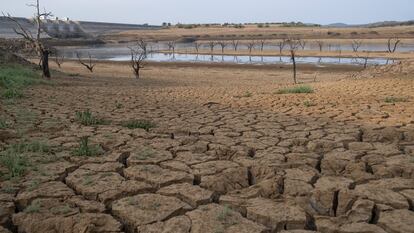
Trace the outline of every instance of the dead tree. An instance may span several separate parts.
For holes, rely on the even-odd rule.
[[[260,45],[260,50],[263,51],[264,49],[265,43],[266,45],[266,40],[261,40],[259,41]]]
[[[232,44],[234,51],[237,51],[239,43],[239,41],[237,40],[232,40]]]
[[[51,77],[49,67],[49,60],[50,50],[42,43],[41,39],[41,35],[43,31],[42,26],[42,17],[46,18],[53,15],[51,12],[47,12],[41,13],[40,10],[40,5],[39,0],[36,0],[35,4],[29,4],[28,6],[35,8],[35,13],[34,20],[36,24],[36,35],[34,36],[28,29],[23,27],[18,21],[9,14],[2,14],[17,25],[18,29],[15,28],[13,29],[15,33],[23,37],[36,51],[40,59],[40,64],[42,71],[43,77],[49,78]]]
[[[216,44],[214,41],[210,41],[208,44],[209,48],[210,46],[210,51],[213,52],[214,50],[214,48]]]
[[[142,39],[139,39],[137,43],[138,47],[145,53],[143,54],[147,54],[148,47],[148,43]]]
[[[168,50],[171,51],[172,49],[173,54],[175,54],[175,50],[176,42],[174,41],[169,41],[168,43],[167,41]]]
[[[387,44],[388,52],[390,53],[394,53],[397,49],[398,45],[402,42],[401,41],[399,38],[395,37],[396,38],[389,38]]]
[[[276,44],[276,45],[279,49],[279,52],[281,56],[283,50],[286,45],[287,40],[285,39],[283,39]]]
[[[322,52],[323,50],[324,42],[322,41],[316,41],[317,44],[319,48],[319,51]]]
[[[299,40],[299,45],[302,49],[303,51],[305,49],[307,42],[303,40]]]
[[[88,53],[88,57],[89,59],[88,63],[86,63],[83,61],[82,60],[78,52],[77,51],[76,55],[80,64],[84,66],[92,73],[93,73],[93,70],[96,64],[93,64],[92,57],[90,53]]]
[[[199,52],[199,50],[201,46],[201,43],[195,42],[194,41],[194,45],[193,43],[195,49],[198,54]]]
[[[131,55],[131,66],[136,79],[139,79],[140,77],[140,70],[145,67],[142,65],[147,57],[147,51],[144,51],[142,48],[138,47],[138,49],[135,49],[131,47],[127,47],[130,49]]]
[[[296,52],[298,48],[299,48],[301,43],[299,39],[291,39],[287,41],[288,46],[289,44],[290,55],[291,53],[291,58],[293,66],[293,78],[294,84],[297,84],[297,73],[296,56]]]
[[[224,50],[227,45],[227,43],[223,41],[219,41],[221,42],[217,42],[217,43],[221,48],[222,53],[224,53]]]
[[[249,53],[252,53],[252,51],[256,43],[254,42],[256,41],[251,41],[247,43],[247,47],[249,51]]]
[[[352,48],[355,53],[358,52],[358,51],[362,44],[362,41],[360,40],[353,40],[352,44]]]
[[[54,53],[55,57],[55,59],[54,60],[56,64],[60,69],[61,67],[61,66],[64,62],[65,57],[63,53],[61,54],[63,55],[59,56],[59,53],[56,49]]]

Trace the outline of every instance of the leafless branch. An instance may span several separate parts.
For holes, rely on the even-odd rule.
[[[362,44],[362,41],[360,40],[353,40],[352,44],[352,48],[354,52],[358,52],[358,51]]]
[[[317,44],[319,48],[320,52],[322,52],[324,44],[324,42],[320,40],[315,42],[317,43]]]
[[[239,43],[239,41],[237,40],[232,40],[232,45],[234,50],[237,51]]]
[[[147,56],[146,52],[141,48],[135,49],[131,47],[127,47],[130,49],[131,55],[131,63],[130,63],[133,70],[133,72],[136,78],[139,79],[140,77],[140,71],[143,67],[144,68],[143,64]]]
[[[281,55],[284,48],[286,45],[287,40],[285,39],[283,39],[277,43],[276,46],[279,47],[279,52]]]
[[[398,45],[402,42],[401,41],[399,38],[395,37],[396,38],[389,38],[387,44],[389,54],[390,53],[394,53],[397,49]]]
[[[93,73],[93,70],[96,64],[93,64],[92,57],[90,53],[88,53],[88,63],[85,63],[81,58],[79,53],[77,52],[76,51],[76,55],[80,64],[84,66],[92,73]]]
[[[224,50],[227,45],[228,44],[224,41],[220,41],[216,43],[221,47],[222,54],[223,52],[224,54]]]

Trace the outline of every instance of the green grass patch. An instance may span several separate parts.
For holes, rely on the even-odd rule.
[[[41,207],[40,205],[40,201],[39,200],[35,200],[23,211],[26,213],[37,213],[39,212]]]
[[[0,129],[4,129],[8,128],[8,125],[5,119],[0,118]]]
[[[19,89],[13,88],[9,88],[11,89],[5,89],[2,93],[2,97],[5,99],[15,99],[22,98],[23,96],[23,94],[21,90]]]
[[[103,119],[100,119],[94,116],[93,116],[92,112],[89,111],[91,110],[86,110],[84,111],[77,111],[75,117],[76,121],[83,125],[87,126],[103,124],[105,123]]]
[[[311,101],[307,100],[303,102],[303,104],[305,107],[309,107],[316,106],[316,104]]]
[[[7,177],[5,177],[9,179],[11,178],[15,178],[23,176],[29,164],[27,158],[21,154],[11,149],[7,149],[9,150],[3,151],[0,155],[0,161],[1,165],[5,167],[8,171]]]
[[[393,103],[404,102],[408,102],[408,99],[403,97],[394,97],[390,96],[392,97],[387,97],[383,100],[387,103]]]
[[[276,92],[276,94],[295,94],[310,93],[314,93],[314,91],[312,87],[310,86],[305,85],[301,86],[298,86],[290,88],[281,89]]]
[[[89,142],[89,138],[87,137],[82,137],[77,148],[72,151],[72,155],[76,156],[80,156],[91,157],[100,155],[104,153],[104,151],[100,145],[91,145]]]
[[[130,129],[139,129],[137,128],[143,129],[147,131],[148,131],[152,128],[154,128],[156,127],[155,123],[152,122],[147,120],[130,120],[125,122],[124,123],[123,121],[122,126]]]
[[[21,65],[0,65],[0,88],[1,96],[6,99],[12,99],[19,98],[23,97],[22,89],[28,86],[36,84],[46,83],[46,81],[42,80],[40,74],[32,69],[25,67]]]
[[[47,153],[51,152],[51,148],[47,143],[40,141],[36,141],[38,140],[34,141],[28,142],[23,142],[14,144],[9,147],[9,150],[12,150],[18,153],[26,153],[30,152],[39,153]]]

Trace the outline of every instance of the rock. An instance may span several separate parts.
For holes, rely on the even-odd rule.
[[[163,221],[169,218],[183,214],[191,209],[191,206],[185,203],[174,197],[168,197],[157,194],[143,194],[134,196],[123,198],[114,202],[112,205],[112,213],[125,224],[126,224],[129,231],[132,231],[138,227],[156,222]]]
[[[1,225],[0,227],[0,233],[11,233],[11,231],[7,230],[9,229],[3,228]]]
[[[367,142],[352,142],[348,144],[348,146],[349,150],[356,151],[367,151],[374,150],[374,148],[372,144]]]
[[[127,180],[118,173],[116,172],[97,172],[83,169],[79,169],[69,175],[66,179],[66,183],[71,187],[78,193],[82,194],[86,199],[91,200],[100,201],[104,203],[104,204],[108,204],[112,201],[124,195],[127,195],[143,193],[153,191],[152,186],[146,183],[138,181],[131,180]]]
[[[362,130],[363,134],[362,138],[364,142],[375,142],[390,143],[397,142],[403,139],[403,133],[397,130],[397,128],[391,127],[387,127],[379,129],[371,128],[365,128]]]
[[[216,196],[212,191],[206,190],[198,186],[186,183],[181,183],[183,184],[174,184],[160,189],[157,193],[166,196],[172,196],[176,197],[192,206],[194,208],[195,208],[200,205],[204,205],[213,202]]]
[[[201,179],[200,186],[207,189],[214,191],[220,194],[225,194],[228,192],[248,187],[249,185],[249,181],[248,172],[247,168],[233,168],[227,169],[220,173],[214,175],[206,176],[202,176]]]
[[[24,190],[17,195],[16,200],[19,208],[22,209],[26,208],[34,199],[41,198],[57,198],[66,199],[75,195],[72,189],[71,189],[63,183],[58,181],[49,182],[40,184],[35,183]]]
[[[347,215],[348,219],[349,222],[358,223],[369,223],[372,218],[372,215],[375,203],[369,200],[366,200],[360,199],[356,201]]]
[[[192,226],[191,221],[187,216],[179,216],[170,219],[164,222],[159,222],[152,224],[148,225],[140,226],[137,228],[137,232],[142,233],[189,233],[191,229]]]
[[[170,160],[173,158],[172,154],[168,151],[156,150],[150,147],[139,147],[141,148],[134,149],[130,154],[130,155],[127,160],[127,165],[128,167],[136,165],[147,164],[158,164],[164,161]]]
[[[340,150],[336,150],[325,154],[321,162],[321,170],[323,175],[325,175],[334,176],[343,174],[347,166],[351,163],[356,162],[354,161],[363,155],[364,154],[353,151],[346,150],[348,151]]]
[[[410,210],[414,210],[414,189],[412,189],[408,190],[400,191],[399,193],[405,197],[408,201],[409,202]]]
[[[260,197],[267,198],[271,199],[276,198],[281,196],[283,189],[283,177],[275,177],[270,179],[264,180],[256,184],[246,188],[229,192],[229,194],[234,195],[245,198],[253,198]]]
[[[150,184],[154,187],[164,187],[172,184],[179,183],[188,183],[193,184],[194,176],[185,172],[177,171],[173,171],[166,169],[164,169],[157,165],[136,165],[138,166],[129,167],[124,170],[124,175],[129,179],[133,179],[138,181],[142,181]]]
[[[197,209],[193,211],[187,213],[186,216],[190,218],[192,224],[191,229],[191,233],[215,233],[219,232],[238,233],[262,233],[269,232],[265,226],[259,224],[242,217],[239,213],[234,211],[227,207],[225,207],[215,204],[210,204],[205,206],[201,206]]]
[[[373,187],[369,185],[358,185],[355,189],[355,194],[363,198],[366,198],[375,202],[375,203],[384,204],[392,207],[398,209],[408,209],[409,207],[408,201],[402,195],[395,192],[391,190],[374,187]]]
[[[413,222],[414,224],[414,212],[407,210],[395,210],[391,211],[381,212],[380,215],[379,219],[377,224],[387,232],[392,233],[413,233],[414,231]]]
[[[331,216],[335,216],[338,214],[336,209],[333,207],[338,204],[334,203],[340,203],[339,196],[341,192],[348,192],[349,188],[353,186],[354,182],[349,179],[341,177],[335,177],[323,176],[314,184],[315,188],[312,192],[310,200],[310,204],[313,210],[315,210],[318,214],[322,215]],[[341,206],[346,206],[346,204],[342,204]]]
[[[323,233],[337,233],[339,229],[340,225],[340,219],[322,216],[315,216],[315,223],[317,230]]]
[[[14,202],[12,200],[8,201],[1,200],[0,203],[0,225],[6,225],[10,223],[11,221],[11,217],[15,212],[16,207],[15,206]]]
[[[75,196],[66,201],[70,205],[72,205],[78,207],[81,213],[102,213],[106,211],[105,205],[99,202],[95,201],[87,200],[85,199],[81,196]]]
[[[44,233],[63,232],[68,233],[91,232],[102,232],[121,233],[122,227],[120,223],[111,216],[107,214],[94,213],[87,213],[83,214],[78,214],[70,216],[64,217],[53,217],[45,219],[39,219],[38,217],[25,214],[18,214],[14,219],[14,223],[18,227],[20,232],[31,233],[37,233],[41,232]]]
[[[289,179],[285,179],[284,182],[284,195],[295,196],[305,196],[310,194],[313,189],[312,185],[300,180]]]
[[[238,168],[239,166],[238,164],[230,161],[209,161],[211,162],[207,162],[191,166],[194,175],[199,176],[205,176],[212,175],[223,172],[225,170],[231,168]]]
[[[290,230],[299,229],[305,229],[307,224],[307,220],[306,213],[300,208],[294,205],[281,202],[276,202],[272,200],[268,199],[259,198],[255,198],[248,201],[247,208],[247,218],[253,221],[264,225],[268,227],[273,231],[280,231],[284,229]]]
[[[318,165],[321,158],[321,155],[314,153],[290,153],[285,156],[287,159],[287,163],[292,167],[296,167],[305,166],[303,165],[309,166],[313,168],[317,168]]]
[[[194,153],[187,151],[183,152],[177,152],[177,156],[176,154],[175,160],[181,161],[190,166],[191,165],[193,165],[205,162],[212,161],[217,159],[217,157],[213,155],[209,155],[204,153]]]
[[[385,231],[380,227],[372,224],[364,223],[349,223],[351,224],[346,224],[340,227],[338,231],[338,233],[388,233]]]

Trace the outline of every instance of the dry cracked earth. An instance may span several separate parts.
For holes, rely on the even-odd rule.
[[[241,78],[243,85],[225,78],[218,80],[207,77],[200,79],[177,78],[187,69],[178,70],[155,68],[147,71],[147,77],[140,81],[124,78],[96,77],[62,77],[52,86],[37,86],[26,91],[26,97],[16,104],[6,105],[0,110],[15,123],[15,130],[2,130],[1,147],[19,140],[19,135],[24,134],[28,140],[45,139],[52,148],[52,153],[29,153],[32,167],[21,180],[2,180],[0,199],[0,232],[49,233],[123,232],[132,233],[244,233],[287,232],[306,233],[316,232],[337,233],[414,233],[414,131],[412,98],[408,102],[391,104],[382,102],[384,95],[398,94],[413,97],[413,79],[387,78],[314,82],[315,93],[306,95],[276,95],[272,93],[280,84],[269,82],[276,77],[269,75],[257,80],[249,73]],[[91,143],[102,145],[103,155],[89,157],[72,156],[71,152],[83,136],[89,136]],[[96,115],[111,122],[103,125],[84,126],[75,121],[75,112],[89,108]],[[130,119],[147,119],[155,123],[156,127],[149,130],[124,128],[120,123]],[[310,99],[314,105],[302,106],[303,99]],[[328,72],[321,79],[334,75]],[[200,70],[211,74],[215,70]],[[279,75],[288,76],[288,71]]]

